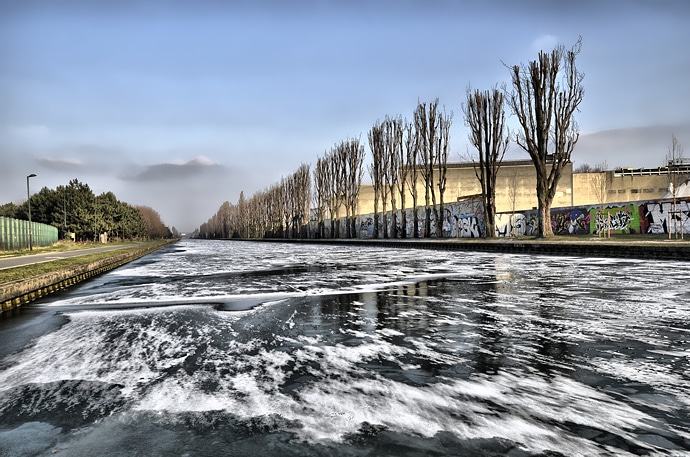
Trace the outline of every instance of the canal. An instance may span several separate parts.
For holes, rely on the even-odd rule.
[[[424,456],[428,455],[533,456],[682,456],[690,452],[690,264],[684,262],[533,256],[365,247],[184,240],[58,295],[50,296],[25,308],[20,315],[0,321],[0,456],[213,456],[218,455],[307,456]]]

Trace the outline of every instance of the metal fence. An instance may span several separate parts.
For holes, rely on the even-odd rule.
[[[10,218],[0,216],[0,250],[20,250],[29,248],[29,229],[31,226],[31,241],[33,246],[48,246],[58,242],[58,229],[53,226],[45,224]]]

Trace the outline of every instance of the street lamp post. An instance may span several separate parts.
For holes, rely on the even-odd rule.
[[[32,226],[31,213],[30,196],[29,179],[33,177],[36,177],[36,174],[31,173],[33,174],[28,175],[27,178],[27,198],[28,208],[29,230],[29,244],[30,252],[32,249]]]

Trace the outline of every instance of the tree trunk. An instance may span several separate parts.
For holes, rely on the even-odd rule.
[[[390,237],[395,239],[398,237],[397,224],[397,212],[396,203],[395,199],[391,199],[391,233]]]
[[[443,223],[445,216],[444,208],[444,204],[442,195],[441,194],[438,214],[439,214],[438,220],[436,221],[437,231],[437,237],[442,239],[443,235]]]
[[[432,211],[430,206],[426,206],[425,209],[425,230],[424,237],[428,239],[431,235],[431,213]]]
[[[537,190],[538,194],[538,229],[537,238],[546,238],[554,236],[551,224],[550,211],[552,200],[549,196],[546,187],[546,183],[542,182],[538,176],[538,185]]]
[[[407,236],[406,224],[407,222],[406,214],[405,197],[405,191],[404,186],[401,195],[401,221],[400,238],[404,240]]]
[[[406,209],[402,208],[404,209],[401,209],[401,228],[400,235],[401,239],[406,239],[407,237],[407,232],[406,228],[407,224]]]
[[[490,195],[485,210],[485,216],[486,214],[485,223],[485,227],[486,231],[485,236],[487,238],[495,238],[496,226],[495,221],[496,217],[495,204],[495,197]]]

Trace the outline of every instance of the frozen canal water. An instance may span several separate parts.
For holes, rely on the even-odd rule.
[[[23,314],[0,322],[0,455],[103,456],[213,456],[217,455],[306,456],[546,455],[551,456],[687,455],[690,450],[690,264],[679,262],[546,257],[348,247],[188,240],[168,247],[71,290],[26,308]]]

